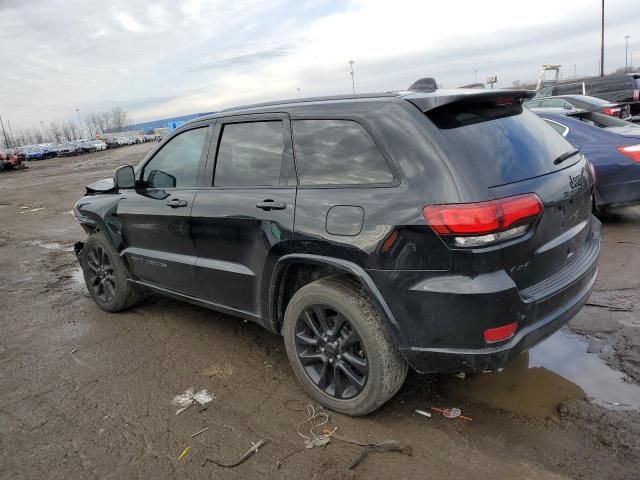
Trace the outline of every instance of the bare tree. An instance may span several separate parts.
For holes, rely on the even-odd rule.
[[[91,116],[87,116],[86,118],[85,116],[85,124],[89,134],[89,138],[95,138],[96,130],[93,122],[91,118]]]
[[[116,131],[123,131],[124,127],[128,124],[128,116],[127,112],[120,107],[115,107],[111,110],[110,114],[113,127]]]
[[[51,122],[50,125],[49,131],[50,131],[51,136],[56,143],[60,143],[63,141],[63,137],[62,132],[60,125],[55,122]]]

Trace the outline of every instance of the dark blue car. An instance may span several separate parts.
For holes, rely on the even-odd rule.
[[[538,111],[531,109],[536,113],[584,154],[594,165],[596,172],[595,208],[600,211],[606,208],[640,203],[640,126],[595,112],[562,113],[558,112]]]

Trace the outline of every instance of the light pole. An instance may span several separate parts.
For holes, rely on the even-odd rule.
[[[600,76],[603,77],[604,75],[604,0],[602,0],[601,23],[601,48],[600,71]]]
[[[477,83],[477,69],[474,69],[474,83]]]
[[[79,108],[77,108],[75,109],[78,117],[79,130],[79,134],[82,139],[82,126],[80,118]]]
[[[355,62],[353,60],[349,60],[350,72],[351,77],[352,81],[352,88],[353,94],[355,94],[355,90],[354,71],[353,66]]]
[[[628,57],[628,41],[630,37],[630,35],[625,35],[625,73],[628,73],[628,61],[627,63]]]

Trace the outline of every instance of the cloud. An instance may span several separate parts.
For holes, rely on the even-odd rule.
[[[117,13],[115,17],[118,23],[126,30],[130,32],[139,33],[143,32],[147,29],[128,14],[123,12],[119,13]]]
[[[240,66],[253,65],[267,60],[286,56],[292,53],[291,45],[285,45],[279,47],[225,58],[204,62],[188,70],[189,71],[197,71],[230,68]]]
[[[352,89],[347,60],[354,59],[356,88],[359,92],[403,89],[421,76],[432,76],[449,88],[474,81],[474,69],[479,80],[497,73],[501,86],[508,87],[513,80],[535,80],[542,63],[561,63],[566,74],[596,74],[599,56],[599,2],[536,0],[536,13],[526,8],[513,8],[513,0],[491,0],[487,2],[439,2],[388,0],[189,0],[111,0],[106,6],[102,0],[0,0],[0,114],[19,129],[39,123],[73,118],[77,107],[84,113],[122,106],[138,121],[291,97],[346,93]],[[624,64],[624,34],[631,34],[630,51],[640,51],[640,36],[634,38],[640,18],[637,0],[607,1],[605,68],[610,71]]]

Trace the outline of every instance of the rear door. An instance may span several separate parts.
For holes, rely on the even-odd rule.
[[[124,254],[134,275],[141,281],[184,294],[199,296],[200,290],[195,277],[196,252],[191,236],[190,214],[199,184],[203,175],[208,143],[214,127],[200,125],[177,134],[150,158],[138,174],[138,188],[124,194],[117,206],[117,214],[122,226],[122,234],[125,244]]]
[[[296,196],[296,180],[292,152],[290,126],[287,114],[238,115],[219,119],[214,134],[206,170],[206,188],[198,192],[192,212],[193,236],[198,257],[195,267],[198,280],[202,286],[204,298],[212,303],[232,309],[244,315],[259,317],[265,315],[267,307],[261,298],[263,275],[286,250],[288,242],[292,237]]]

